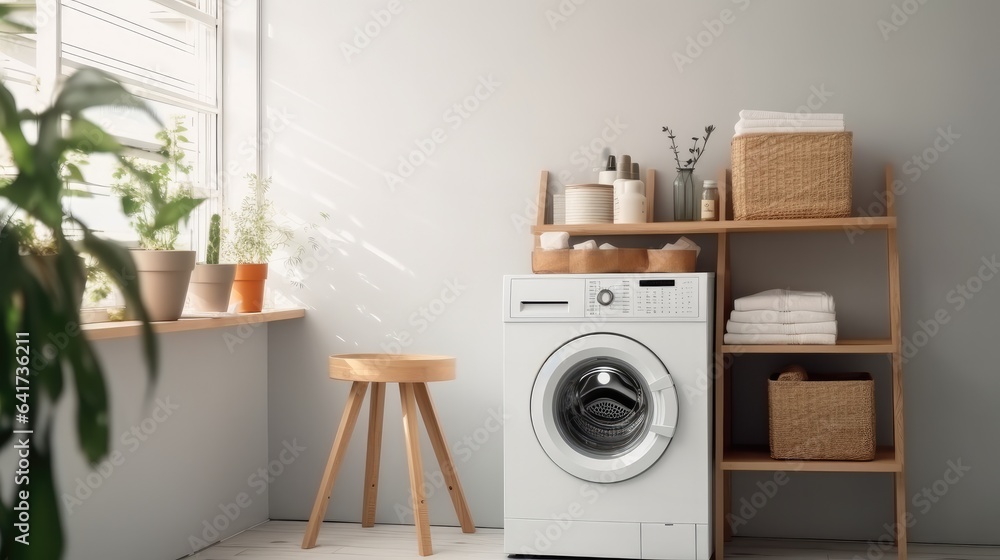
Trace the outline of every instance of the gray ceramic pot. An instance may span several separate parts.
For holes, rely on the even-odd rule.
[[[193,308],[198,311],[215,312],[224,312],[228,310],[232,288],[237,266],[236,264],[210,264],[198,263],[192,272],[188,294]]]
[[[179,319],[182,313],[192,272],[195,266],[196,252],[190,251],[133,250],[131,253],[136,265],[141,299],[147,311],[150,321],[171,321]]]

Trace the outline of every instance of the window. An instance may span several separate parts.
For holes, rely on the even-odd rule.
[[[177,247],[194,249],[203,255],[209,217],[222,206],[219,187],[220,43],[221,24],[217,0],[60,0],[52,3],[38,2],[35,15],[36,34],[0,38],[0,61],[4,81],[21,105],[38,108],[50,101],[51,87],[56,75],[68,76],[83,66],[97,67],[118,79],[133,93],[147,102],[162,123],[168,126],[178,118],[185,128],[185,162],[193,167],[187,178],[197,196],[207,198],[183,230]],[[116,164],[114,158],[94,156],[81,167],[87,182],[71,186],[90,193],[89,197],[67,198],[67,211],[104,236],[132,244],[136,240],[111,189]],[[92,110],[87,116],[119,139],[131,156],[157,161],[159,145],[155,136],[160,127],[141,112],[124,108],[105,107]]]

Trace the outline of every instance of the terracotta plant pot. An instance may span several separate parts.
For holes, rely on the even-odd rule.
[[[244,313],[260,312],[263,307],[265,282],[267,277],[268,264],[237,264],[235,280],[233,286],[230,304],[238,302],[237,312]]]
[[[188,294],[192,306],[196,311],[219,312],[228,311],[233,283],[235,278],[237,265],[233,264],[208,264],[200,263],[195,265],[194,270],[191,274],[190,284]]]
[[[179,319],[182,313],[192,272],[195,266],[196,251],[134,250],[131,253],[135,262],[138,274],[140,297],[147,311],[150,321],[173,321]]]

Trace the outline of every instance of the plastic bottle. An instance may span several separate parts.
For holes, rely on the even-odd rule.
[[[614,223],[626,223],[633,224],[646,222],[646,214],[647,210],[646,206],[645,187],[644,182],[637,180],[628,180],[623,185],[622,192],[620,196],[620,207],[619,218]]]
[[[700,217],[701,221],[717,221],[719,218],[718,205],[719,207],[719,195],[716,181],[712,180],[705,180],[703,186],[704,186],[700,208]]]
[[[622,187],[626,181],[631,180],[632,165],[630,155],[624,154],[618,158],[617,165],[617,177],[613,184],[613,219],[614,223],[619,223],[620,215],[620,197],[622,193]]]
[[[607,162],[605,169],[598,174],[598,184],[613,185],[617,177],[616,157],[614,155],[610,155]]]

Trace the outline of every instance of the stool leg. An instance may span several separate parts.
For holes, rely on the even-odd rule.
[[[414,383],[416,399],[423,417],[424,423],[450,494],[456,513],[461,525],[463,533],[475,533],[475,526],[450,451],[449,446],[442,429],[426,383]]]
[[[409,476],[413,499],[414,521],[416,527],[418,540],[418,553],[422,556],[433,554],[427,506],[423,490],[423,470],[420,451],[418,412],[415,402],[413,383],[399,383],[404,430],[409,467]]]
[[[382,429],[385,394],[385,383],[372,382],[371,389],[369,424],[364,495],[364,506],[362,520],[362,527],[372,527],[375,522],[382,437]]]
[[[319,530],[327,509],[337,473],[345,455],[352,432],[357,421],[368,383],[355,381],[352,385],[349,397],[338,428],[328,460],[306,530],[302,545],[303,550],[315,547]]]

